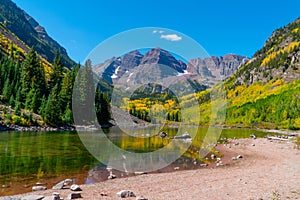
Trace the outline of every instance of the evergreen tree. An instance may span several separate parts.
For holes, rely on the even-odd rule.
[[[47,103],[46,97],[44,96],[43,96],[41,101],[41,105],[40,107],[39,114],[43,117],[41,118],[45,119],[45,111]]]
[[[66,74],[62,81],[61,92],[60,90],[61,106],[63,112],[64,112],[68,106],[70,109],[72,98],[73,87],[72,72],[70,72]]]
[[[22,88],[21,95],[22,98],[20,100],[24,102],[25,96],[28,103],[31,100],[27,99],[28,97],[33,98],[34,95],[32,93],[29,97],[28,94],[32,89],[41,93],[41,96],[46,90],[46,81],[45,76],[44,69],[40,64],[39,60],[33,48],[29,51],[29,52],[25,60],[22,68],[21,81]]]
[[[91,62],[89,60],[84,64],[86,65],[79,70],[76,82],[73,94],[74,96],[73,101],[74,99],[73,105],[75,105],[77,109],[73,110],[75,116],[78,116],[78,120],[77,123],[79,123],[83,125],[87,125],[92,124],[94,123],[96,119],[94,118],[95,112],[94,106],[95,94],[95,88],[93,78],[93,74],[91,66]]]
[[[68,107],[70,106],[68,106],[65,111],[64,114],[64,118],[63,116],[64,120],[64,123],[68,124],[72,124],[73,122],[73,118],[71,109]]]
[[[61,58],[57,53],[54,59],[54,63],[52,69],[53,70],[51,74],[50,73],[49,88],[52,89],[57,83],[59,88],[61,87],[61,85],[63,77],[63,65],[61,61]]]
[[[60,125],[62,124],[61,111],[59,94],[58,85],[57,83],[52,90],[51,94],[49,95],[47,103],[45,109],[45,122],[48,124],[53,126]]]

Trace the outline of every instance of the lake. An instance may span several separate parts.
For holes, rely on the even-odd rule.
[[[98,169],[105,169],[106,166],[93,157],[86,148],[77,132],[0,132],[0,196],[17,194],[31,191],[31,187],[38,182],[43,184],[50,188],[58,182],[67,178],[75,179],[77,184],[90,183],[107,180],[107,173],[97,178],[92,177],[91,172],[94,176]],[[169,139],[159,137],[152,135],[155,128],[150,130],[138,129],[133,131],[133,136],[122,133],[120,130],[114,128],[105,130],[105,136],[115,145],[129,152],[140,152],[144,153],[157,151],[159,149],[163,149],[173,142]],[[207,133],[207,128],[200,128],[197,133],[191,144],[187,142],[182,144],[191,146],[187,150],[176,162],[184,164],[185,169],[190,169],[195,168],[188,164],[196,160],[201,160],[196,152],[201,148],[204,133]],[[267,133],[254,130],[244,129],[223,129],[220,138],[247,138],[253,133],[259,137],[265,137]],[[168,135],[168,137],[172,137],[177,134],[178,128],[162,128]],[[187,127],[186,131],[191,132],[195,131],[195,127]],[[123,172],[114,172],[119,176],[123,176]],[[100,145],[102,140],[99,136],[98,138]],[[98,136],[96,131],[91,133]],[[163,168],[157,172],[164,172]],[[85,134],[91,134],[90,131]],[[154,137],[148,137],[149,135]]]

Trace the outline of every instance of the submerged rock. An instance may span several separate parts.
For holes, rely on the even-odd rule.
[[[185,132],[183,135],[179,136],[174,136],[174,139],[191,139],[192,138],[188,132]]]
[[[156,135],[159,137],[164,138],[168,136],[169,135],[165,132],[163,131],[158,134]]]

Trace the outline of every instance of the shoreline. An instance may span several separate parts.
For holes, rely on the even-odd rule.
[[[8,125],[0,124],[0,133],[3,132],[15,131],[18,132],[31,132],[29,131],[36,132],[40,131],[43,132],[66,131],[94,131],[98,130],[102,128],[112,128],[117,127],[116,125],[108,124],[103,125],[100,127],[93,125],[83,126],[85,125],[76,125],[54,126],[26,126],[12,125]],[[224,126],[211,126],[215,128],[228,129],[236,129],[255,130],[268,133],[275,133],[288,135],[295,136],[300,136],[300,130],[278,129],[263,129],[256,127],[244,127]],[[167,127],[174,128],[179,127],[178,125],[174,124],[166,124]],[[156,124],[143,124],[143,128],[144,127],[156,126]],[[207,128],[210,126],[206,126],[200,125],[201,126],[197,126],[201,128]],[[193,127],[193,126],[198,127],[193,125],[188,125],[188,127]],[[135,125],[131,126],[135,128]]]
[[[300,196],[300,185],[296,183],[300,180],[300,151],[295,148],[295,144],[290,140],[285,142],[269,140],[265,138],[260,138],[256,139],[231,139],[227,145],[223,144],[216,145],[223,154],[222,161],[224,161],[224,165],[217,165],[217,162],[213,163],[210,167],[198,169],[176,171],[164,173],[152,173],[122,178],[118,178],[97,183],[80,185],[82,190],[81,195],[83,200],[100,199],[117,199],[116,192],[123,190],[131,190],[138,196],[143,196],[150,199],[196,199],[200,196],[204,199],[260,199],[258,198],[268,199],[273,198],[273,195],[278,193],[282,199],[298,199]],[[65,198],[71,193],[75,193],[67,189],[59,190],[49,190],[27,193],[20,195],[10,196],[16,198],[23,197],[30,194],[37,194],[45,196],[51,196],[54,191],[60,193],[61,197]],[[243,155],[243,159],[231,160],[232,156],[238,155]],[[225,163],[227,159],[230,163]],[[264,185],[264,187],[259,187],[259,185]],[[127,198],[131,200],[136,198]]]
[[[46,132],[63,131],[74,131],[76,130],[74,126],[67,125],[65,126],[58,126],[54,127],[50,126],[28,126],[10,125],[0,125],[0,133],[3,132],[13,132],[11,131],[18,132]]]

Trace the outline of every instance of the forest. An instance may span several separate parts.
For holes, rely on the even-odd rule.
[[[74,81],[79,73],[82,80],[86,79],[87,74],[92,73],[91,66],[81,66],[79,64],[70,69],[63,66],[60,56],[56,54],[53,65],[51,68],[42,63],[34,49],[32,47],[22,62],[18,59],[13,51],[8,56],[0,53],[0,89],[0,103],[5,105],[1,118],[2,123],[9,124],[13,124],[23,126],[40,125],[61,126],[73,124],[72,103],[72,96]],[[101,123],[107,123],[110,117],[108,98],[107,94],[103,92],[97,87],[95,99],[95,109],[99,117],[98,121]],[[11,107],[13,113],[9,112]]]

